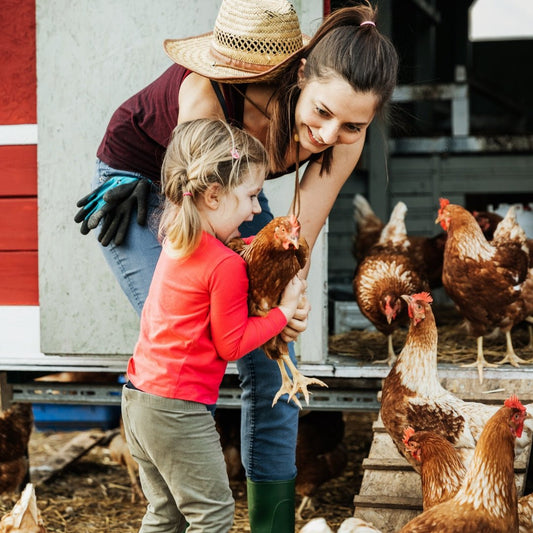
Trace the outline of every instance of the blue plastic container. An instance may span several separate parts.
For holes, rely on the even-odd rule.
[[[35,427],[39,431],[81,431],[95,428],[99,428],[105,430],[114,428],[119,426],[120,420],[120,405],[113,406],[99,405],[58,404],[32,403]]]

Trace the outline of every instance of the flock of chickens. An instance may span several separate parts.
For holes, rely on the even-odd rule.
[[[421,475],[423,498],[423,512],[405,525],[399,533],[428,533],[438,531],[444,533],[529,533],[533,531],[533,494],[518,499],[514,471],[514,457],[532,442],[533,418],[527,412],[533,410],[533,405],[524,406],[515,395],[511,395],[502,406],[463,401],[442,387],[438,378],[437,361],[437,327],[431,307],[432,299],[428,292],[404,296],[410,323],[405,343],[383,384],[380,415],[386,429],[399,451]],[[339,533],[359,533],[377,531],[373,526],[351,517],[340,526]],[[301,533],[332,532],[326,524],[311,521],[302,528]]]
[[[358,262],[354,283],[354,291],[361,310],[380,332],[390,337],[394,329],[407,322],[409,327],[404,346],[397,357],[390,342],[387,361],[392,367],[383,383],[380,414],[383,424],[398,450],[421,476],[423,499],[423,512],[405,525],[399,533],[464,533],[485,532],[498,533],[533,533],[533,493],[518,499],[514,470],[514,457],[531,444],[533,428],[532,405],[524,406],[514,394],[501,406],[464,401],[442,387],[438,376],[437,357],[438,334],[429,290],[442,285],[467,323],[468,332],[478,338],[478,359],[476,363],[481,381],[483,367],[488,365],[483,356],[482,338],[496,328],[506,333],[508,350],[503,361],[516,365],[522,362],[513,351],[509,333],[513,326],[524,320],[532,321],[533,307],[531,244],[517,222],[513,208],[491,228],[485,226],[492,214],[472,214],[460,206],[441,200],[437,220],[446,232],[430,239],[407,237],[404,220],[406,206],[401,202],[395,206],[387,225],[381,224],[363,197],[355,197],[359,230],[354,251]],[[342,523],[338,533],[369,533],[379,531],[358,518],[352,517]],[[315,519],[304,526],[300,533],[332,533],[323,519]]]
[[[408,236],[405,227],[406,205],[400,201],[394,208],[386,225],[377,217],[363,196],[357,194],[354,200],[354,216],[357,227],[357,235],[354,241],[354,253],[357,263],[353,286],[356,299],[361,311],[377,329],[388,337],[388,356],[385,361],[391,366],[396,357],[392,345],[392,334],[398,327],[407,324],[407,305],[401,298],[403,294],[413,294],[434,289],[442,286],[464,319],[468,334],[477,338],[477,361],[472,365],[478,368],[480,382],[483,382],[483,367],[496,366],[486,361],[483,352],[483,337],[498,329],[506,335],[507,351],[499,364],[509,363],[515,366],[528,362],[516,356],[511,339],[511,328],[524,321],[533,322],[533,240],[528,238],[516,219],[515,207],[511,207],[503,219],[494,213],[471,213],[461,206],[451,204],[445,199],[441,199],[436,220],[445,231],[433,237]]]
[[[505,532],[533,533],[533,494],[518,498],[514,475],[514,456],[530,444],[533,428],[533,405],[525,406],[512,394],[502,406],[463,401],[441,386],[437,368],[438,332],[432,308],[431,290],[442,286],[464,318],[468,333],[477,338],[478,354],[475,364],[482,382],[484,367],[491,366],[483,356],[483,336],[497,329],[506,334],[508,351],[500,362],[515,365],[528,362],[515,355],[511,339],[511,328],[523,321],[533,322],[533,245],[519,225],[512,206],[503,219],[491,213],[471,213],[460,206],[441,199],[436,219],[445,231],[432,238],[407,236],[405,224],[406,205],[399,201],[386,224],[378,219],[365,199],[358,194],[353,201],[357,232],[353,252],[358,262],[352,286],[360,310],[388,340],[388,364],[392,367],[383,384],[380,415],[385,427],[399,451],[422,477],[423,512],[402,528],[401,533],[421,533],[439,531],[444,533]],[[308,248],[299,235],[299,225],[294,217],[280,217],[265,229],[265,245],[259,235],[252,243],[238,242],[233,244],[249,264],[251,283],[249,307],[252,314],[261,315],[276,303],[286,282],[306,263]],[[342,413],[310,412],[301,414],[297,458],[299,474],[296,485],[302,499],[299,515],[318,486],[343,471],[347,458],[342,442],[344,427]],[[0,531],[45,531],[35,501],[33,487],[29,483],[17,506],[0,523]],[[289,360],[285,342],[279,337],[267,347],[268,356],[278,361],[284,383],[280,391],[294,400],[296,392],[303,392],[307,400],[307,384],[317,381],[296,374]],[[219,420],[221,438],[229,469],[232,454],[239,463],[239,450],[231,450],[230,423]],[[339,533],[370,533],[378,530],[354,516],[342,523]],[[18,485],[27,471],[27,448],[29,433],[21,436],[22,449],[17,451]],[[392,332],[408,324],[407,338],[398,357],[393,351]],[[323,519],[314,519],[300,532],[331,531]],[[28,529],[12,527],[14,521],[34,520]],[[330,431],[318,438],[316,432],[326,424]],[[15,451],[6,448],[1,455],[8,460]],[[32,417],[26,405],[18,418]],[[278,252],[289,257],[287,264],[275,257]],[[285,271],[283,282],[279,283],[280,269]],[[293,377],[287,375],[284,365],[289,365]],[[266,270],[265,261],[273,267]]]

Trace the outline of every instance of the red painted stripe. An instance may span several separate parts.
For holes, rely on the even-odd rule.
[[[2,198],[0,201],[0,251],[36,251],[38,247],[37,216],[37,198],[14,198],[10,199]]]
[[[0,146],[0,197],[5,196],[37,196],[37,146],[33,145],[26,145],[20,146],[15,145],[11,146]]]
[[[38,256],[37,252],[0,252],[0,305],[39,305],[38,272]]]
[[[36,73],[35,0],[1,0],[1,17],[2,21],[0,35],[0,74],[2,98],[0,108],[0,124],[33,124],[37,123],[36,110]]]

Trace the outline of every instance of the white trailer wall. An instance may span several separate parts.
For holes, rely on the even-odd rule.
[[[162,47],[164,38],[180,38],[212,31],[220,0],[185,1],[181,0],[161,0],[154,2],[143,0],[54,0],[36,0],[37,31],[39,228],[39,274],[41,329],[41,351],[46,354],[130,354],[137,336],[138,320],[108,269],[93,235],[81,236],[73,218],[77,210],[75,202],[89,191],[96,151],[111,114],[120,103],[150,82],[171,64]],[[322,16],[322,0],[301,0],[295,3],[305,33],[313,34]],[[315,316],[321,328],[322,318],[319,313],[323,284],[320,280],[312,294],[318,294]],[[315,253],[322,259],[323,249]],[[291,184],[285,194],[291,194]]]

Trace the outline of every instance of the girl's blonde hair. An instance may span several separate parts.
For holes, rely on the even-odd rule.
[[[212,184],[220,184],[222,194],[226,194],[244,182],[250,171],[250,165],[257,165],[264,168],[265,177],[268,171],[268,157],[262,143],[244,131],[221,120],[199,119],[178,125],[174,130],[163,161],[161,178],[162,190],[165,198],[164,207],[159,226],[159,237],[165,239],[180,256],[186,256],[192,253],[198,245],[202,234],[202,222],[195,203]]]

